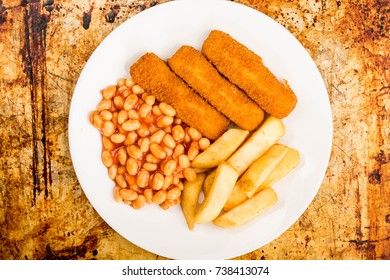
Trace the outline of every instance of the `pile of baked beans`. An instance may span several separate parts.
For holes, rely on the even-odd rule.
[[[102,99],[90,116],[90,122],[101,132],[103,145],[102,162],[108,169],[108,175],[115,182],[114,193],[115,200],[122,201],[136,209],[140,209],[146,204],[159,204],[164,210],[180,203],[184,180],[192,181],[196,179],[196,173],[191,167],[191,161],[203,150],[209,147],[210,143],[209,139],[203,137],[199,131],[185,124],[181,119],[177,117],[175,109],[167,103],[157,101],[155,96],[146,92],[130,78],[118,80],[117,85],[109,86],[101,91]]]

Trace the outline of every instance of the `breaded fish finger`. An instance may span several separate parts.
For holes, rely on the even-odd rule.
[[[197,50],[190,46],[183,46],[167,61],[170,68],[190,86],[212,105],[242,129],[251,131],[255,129],[262,121],[264,117],[264,111],[243,92],[230,82],[219,74],[219,73],[205,57]]]
[[[150,93],[155,95],[159,101],[168,103],[176,109],[177,114],[184,122],[200,131],[205,136],[210,139],[215,140],[226,131],[230,121],[204,100],[170,70],[166,63],[153,53],[146,53],[136,62],[130,68],[130,73],[134,81]]]
[[[295,107],[297,98],[285,80],[282,84],[263,63],[262,59],[256,54],[234,39],[228,34],[218,30],[212,30],[202,46],[202,52],[212,63],[218,70],[221,73],[240,88],[260,106],[265,111],[278,118],[283,118],[290,114]]]

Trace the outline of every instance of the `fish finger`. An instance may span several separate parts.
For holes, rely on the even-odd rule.
[[[242,129],[252,131],[261,123],[264,117],[264,111],[242,91],[222,76],[202,54],[194,48],[190,46],[182,46],[168,61],[169,67],[191,87],[212,105]]]
[[[297,97],[289,86],[286,80],[282,84],[265,65],[260,57],[252,51],[226,33],[218,30],[212,30],[204,42],[202,48],[202,52],[212,63],[218,70],[221,73],[240,88],[264,110],[270,114],[278,118],[283,118],[289,115],[294,108],[297,102]]]
[[[168,103],[176,109],[177,116],[189,125],[199,130],[205,136],[210,139],[215,140],[227,130],[230,122],[226,117],[209,104],[196,93],[183,81],[173,73],[165,62],[153,53],[146,53],[135,62],[130,68],[130,73],[134,81],[147,91],[156,96],[159,101]]]

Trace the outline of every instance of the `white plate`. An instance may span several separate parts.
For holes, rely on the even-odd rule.
[[[90,202],[103,219],[116,231],[131,242],[153,253],[175,259],[223,259],[235,257],[257,249],[271,241],[288,229],[302,214],[311,202],[319,188],[326,170],[330,154],[332,135],[332,123],[330,106],[326,89],[316,66],[306,51],[294,37],[280,25],[265,15],[246,6],[227,1],[210,1],[188,0],[168,2],[143,11],[118,27],[99,45],[86,64],[79,78],[72,100],[69,119],[69,140],[72,159],[79,181]],[[297,107],[289,117],[283,120],[287,128],[286,135],[279,141],[299,150],[302,158],[301,163],[294,171],[275,185],[279,200],[276,206],[250,223],[238,229],[222,229],[211,224],[197,225],[193,232],[189,231],[179,206],[165,211],[154,205],[136,211],[122,203],[116,203],[113,198],[113,182],[108,178],[107,171],[101,161],[101,139],[97,130],[89,123],[88,114],[94,109],[101,98],[99,91],[108,85],[115,84],[119,77],[129,77],[129,68],[144,52],[154,52],[162,58],[167,59],[184,43],[199,49],[211,29],[219,29],[228,33],[261,56],[264,62],[277,77],[287,79],[298,97]]]

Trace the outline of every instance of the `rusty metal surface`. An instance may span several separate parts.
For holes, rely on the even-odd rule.
[[[0,255],[0,259],[164,259],[132,244],[117,234],[97,215],[80,188],[72,166],[67,141],[67,121],[71,96],[81,70],[95,48],[118,25],[143,10],[166,1],[116,0],[111,1],[15,0],[0,0]],[[236,0],[270,16],[283,25],[299,40],[312,56],[326,83],[332,108],[334,133],[332,154],[326,176],[315,199],[303,215],[293,226],[271,243],[239,258],[244,259],[390,259],[390,125],[389,121],[390,97],[390,1],[353,1],[323,1],[316,0],[284,1]]]

